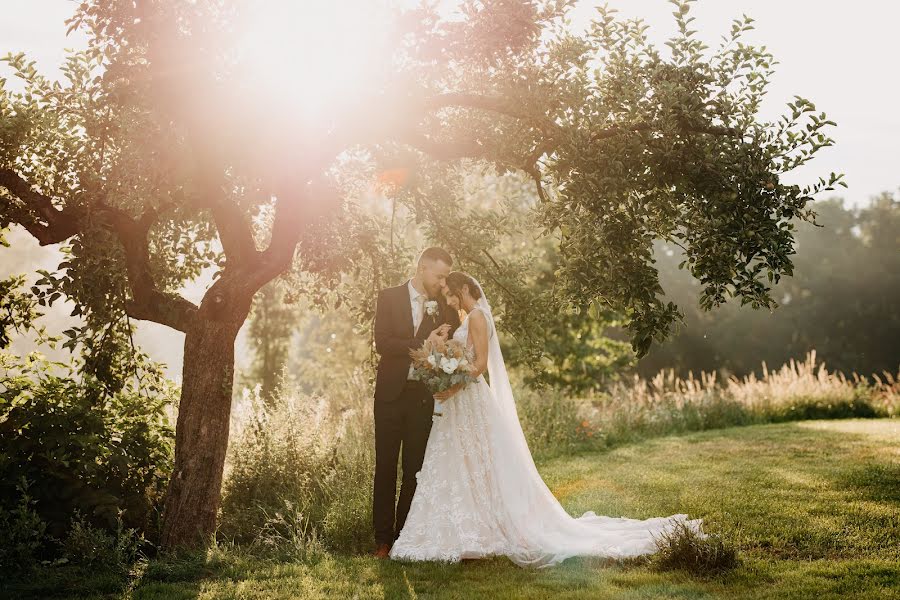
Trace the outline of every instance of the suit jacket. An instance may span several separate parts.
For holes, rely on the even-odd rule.
[[[399,397],[406,383],[411,362],[409,352],[422,346],[433,330],[445,322],[451,324],[451,332],[460,325],[458,313],[449,308],[442,296],[438,298],[438,314],[432,315],[424,314],[417,335],[414,331],[412,312],[407,280],[402,285],[381,290],[378,294],[374,327],[374,334],[376,349],[380,356],[376,376],[375,399],[380,402],[391,402]]]

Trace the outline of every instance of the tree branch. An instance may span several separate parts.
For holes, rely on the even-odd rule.
[[[501,97],[464,93],[446,93],[426,98],[425,103],[426,108],[433,109],[452,107],[472,108],[494,112],[532,123],[543,131],[547,135],[553,137],[562,135],[563,129],[556,123],[544,116],[540,116],[518,110],[514,104]]]
[[[257,258],[258,253],[256,248],[252,230],[240,208],[231,200],[219,197],[211,201],[209,205],[226,257],[231,263],[245,264]]]
[[[547,203],[547,198],[543,188],[543,182],[539,168],[535,165],[525,165],[524,170],[531,178],[535,184],[537,194],[541,203]]]
[[[259,287],[291,267],[296,247],[301,235],[302,223],[301,213],[302,189],[295,189],[281,191],[276,199],[274,219],[270,243],[261,254],[261,268],[255,277],[261,282]]]
[[[542,178],[538,162],[543,155],[549,153],[554,149],[555,145],[552,140],[545,140],[541,143],[538,143],[533,151],[524,161],[522,168],[533,180],[536,186],[536,191],[541,202],[544,204],[547,200],[543,187]]]
[[[10,194],[21,201],[26,209],[28,218],[20,218],[15,221],[27,230],[43,246],[60,243],[78,233],[78,215],[71,209],[65,210],[57,209],[50,198],[34,190],[30,184],[11,169],[0,169],[0,187],[6,188]]]
[[[226,257],[231,266],[252,264],[259,259],[251,225],[237,203],[230,199],[225,187],[226,179],[222,156],[237,143],[233,130],[222,129],[221,124],[211,114],[208,97],[227,98],[227,94],[209,73],[185,60],[192,55],[192,50],[178,31],[176,20],[164,11],[152,12],[152,5],[140,1],[135,8],[147,27],[148,56],[154,96],[163,111],[183,128],[188,145],[199,159],[197,170],[201,191],[199,207],[210,210]]]
[[[516,108],[515,104],[506,99],[501,97],[464,93],[445,93],[426,98],[425,103],[426,108],[435,109],[450,107],[460,107],[484,110],[501,114],[534,124],[552,138],[562,139],[564,131],[563,127],[546,117],[524,112]],[[654,127],[646,122],[624,127],[616,126],[592,132],[590,136],[592,140],[611,138],[624,132],[650,130]],[[733,136],[740,134],[735,128],[709,125],[692,126],[683,124],[682,128],[685,132]]]
[[[110,206],[96,199],[92,204],[95,214],[107,223],[109,228],[116,233],[124,250],[129,284],[132,291],[133,300],[126,302],[126,312],[131,317],[160,323],[181,331],[185,330],[197,307],[180,296],[160,292],[154,283],[150,266],[148,232],[158,218],[158,212],[149,208],[140,219],[134,219],[123,210]],[[4,187],[25,205],[30,219],[19,219],[15,221],[24,227],[43,245],[59,243],[83,231],[81,224],[82,213],[73,209],[57,209],[49,197],[35,191],[25,180],[12,170],[0,168],[0,186]]]
[[[324,227],[340,206],[340,197],[335,189],[320,180],[307,179],[306,174],[298,173],[282,183],[276,193],[275,215],[270,243],[260,255],[259,267],[253,272],[247,274],[246,285],[249,292],[254,293],[265,284],[291,268],[297,248],[309,258],[314,258],[315,248],[305,244],[314,242],[318,228]]]
[[[630,132],[649,131],[653,130],[653,125],[648,123],[639,123],[626,126],[614,126],[601,130],[594,131],[589,135],[592,141],[611,138],[626,132]],[[681,130],[688,133],[694,133],[727,136],[735,136],[739,135],[738,130],[734,128],[718,126],[696,126],[681,124]]]
[[[439,142],[415,132],[406,132],[403,136],[401,141],[441,161],[450,161],[465,158],[488,158],[487,149],[477,140],[453,142]]]
[[[243,265],[259,260],[251,225],[237,203],[229,198],[223,182],[225,169],[213,162],[211,157],[203,160],[198,166],[202,197],[199,207],[210,209],[226,258],[231,265]],[[200,143],[203,133],[197,131],[197,125],[189,121],[185,123],[190,145],[194,148],[194,155],[202,157],[207,155]]]
[[[124,250],[128,280],[132,293],[132,299],[126,302],[126,312],[130,317],[160,323],[185,333],[199,308],[179,295],[163,292],[158,289],[153,278],[149,256],[149,231],[158,219],[159,212],[151,208],[144,212],[140,219],[134,219],[122,210],[97,201],[96,209],[99,216],[108,222],[111,228],[117,235]]]

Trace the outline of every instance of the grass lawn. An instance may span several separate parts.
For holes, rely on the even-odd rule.
[[[313,564],[269,562],[233,555],[203,560],[155,561],[143,566],[127,590],[100,578],[68,583],[66,592],[49,576],[5,593],[20,597],[54,597],[134,598],[139,600],[289,598],[413,598],[643,599],[684,598],[859,599],[900,598],[900,420],[848,420],[803,422],[727,429],[659,439],[598,454],[561,458],[539,465],[546,482],[572,514],[592,510],[602,514],[643,518],[682,512],[707,520],[707,531],[720,533],[737,546],[742,566],[726,575],[706,580],[676,572],[658,572],[646,564],[619,565],[578,558],[544,571],[524,570],[503,559],[456,565],[384,563],[365,556],[334,556]]]

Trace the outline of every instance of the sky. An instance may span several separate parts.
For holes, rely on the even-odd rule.
[[[810,183],[832,171],[845,173],[849,189],[838,191],[851,205],[862,206],[876,193],[900,190],[900,114],[895,105],[900,96],[900,77],[896,76],[900,54],[896,47],[897,25],[900,21],[900,3],[865,0],[850,3],[831,0],[699,0],[692,11],[700,38],[712,47],[729,31],[731,21],[745,13],[756,19],[756,28],[744,41],[769,48],[779,63],[761,114],[765,119],[775,119],[796,93],[809,99],[839,125],[832,133],[836,146],[822,150],[815,160],[790,176],[798,183]],[[70,0],[0,0],[0,53],[26,51],[45,75],[56,76],[65,55],[65,48],[82,48],[85,40],[76,34],[67,38],[65,21],[76,5]],[[54,266],[59,258],[54,248],[41,248],[24,232],[13,232],[13,246],[0,253],[0,276]],[[659,45],[675,31],[670,5],[664,0],[609,0],[609,6],[619,9],[623,18],[641,17],[651,26],[650,39]],[[155,358],[168,363],[170,376],[180,380],[181,334],[155,324],[141,323],[137,342]],[[585,28],[598,2],[582,1],[572,15],[572,27]],[[201,298],[204,286],[195,285],[184,294],[195,302]],[[242,336],[238,341],[237,356],[244,356]],[[7,75],[0,66],[0,77]]]

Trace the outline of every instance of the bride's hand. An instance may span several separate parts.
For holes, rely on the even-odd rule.
[[[433,394],[434,399],[439,402],[443,402],[450,398],[458,392],[461,386],[458,384],[446,390]]]

